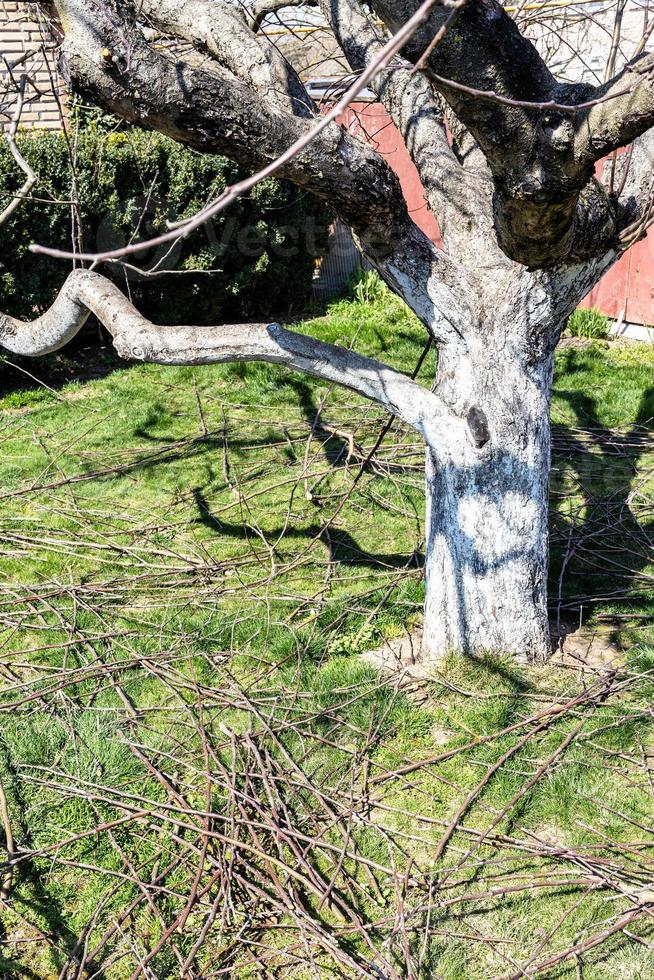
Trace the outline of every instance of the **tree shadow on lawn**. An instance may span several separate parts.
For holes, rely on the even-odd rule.
[[[614,601],[636,615],[651,615],[654,598],[654,570],[647,571],[654,562],[654,506],[637,508],[633,499],[633,480],[645,456],[654,452],[652,421],[654,414],[654,384],[643,392],[633,424],[625,429],[612,429],[599,422],[598,399],[577,391],[557,391],[575,411],[584,427],[553,426],[553,458],[550,516],[551,535],[550,604],[556,633],[579,627],[580,615],[584,622],[601,602]],[[357,564],[380,569],[424,566],[424,554],[417,552],[410,554],[375,552],[364,547],[348,531],[330,529],[328,541],[324,536],[322,525],[317,522],[284,530],[285,537],[309,541],[319,537],[330,549],[331,560],[350,565]],[[334,470],[342,467],[349,445],[321,422],[311,388],[298,379],[293,381],[305,419],[324,450],[324,458]],[[245,524],[224,522],[215,518],[200,487],[193,491],[200,522],[222,534],[244,539],[254,536]],[[562,513],[560,501],[570,499],[568,485],[571,478],[574,484],[573,494],[580,499],[569,514]],[[269,536],[275,541],[284,529],[273,530]]]
[[[653,591],[649,611],[654,600],[654,571],[648,574],[647,567],[653,562],[654,516],[636,517],[631,496],[634,477],[644,456],[654,451],[651,422],[654,415],[654,384],[643,392],[634,423],[627,429],[610,429],[599,422],[598,399],[580,391],[557,391],[558,396],[567,400],[584,427],[553,425],[553,461],[550,512],[551,537],[550,602],[554,623],[565,631],[579,626],[601,602],[612,601],[646,617],[648,610],[645,588]],[[331,561],[380,569],[424,566],[424,554],[375,552],[367,549],[346,531],[331,529],[327,538],[319,521],[284,530],[286,537],[308,541],[319,537],[330,550]],[[294,390],[311,438],[320,444],[325,461],[333,472],[345,467],[350,449],[349,441],[324,422],[311,385],[293,376],[284,384]],[[121,475],[135,469],[148,469],[168,462],[223,452],[226,435],[217,431],[172,443],[143,428],[138,433],[141,438],[165,444],[155,453],[120,466]],[[197,520],[219,533],[242,539],[252,538],[252,532],[246,525],[219,520],[213,516],[202,488],[194,488],[193,495],[199,515]],[[229,439],[229,446],[236,450],[264,447],[271,442],[270,437]],[[563,514],[560,502],[573,496],[580,498],[571,513]],[[272,540],[280,536],[282,527],[270,533]],[[389,463],[399,473],[405,468]],[[571,479],[575,490],[568,490]],[[634,588],[640,584],[640,596]]]
[[[344,464],[350,461],[353,449],[358,464],[365,453],[354,441],[354,433],[361,421],[356,420],[350,432],[329,424],[322,417],[322,407],[316,403],[315,392],[310,385],[299,378],[285,375],[284,388],[292,390],[297,396],[297,403],[289,403],[289,408],[300,408],[304,422],[308,425],[307,441],[316,441],[322,449],[325,462],[334,470],[342,469]],[[152,406],[147,418],[133,430],[133,434],[144,441],[160,444],[163,452],[168,444],[173,448],[177,442],[172,435],[153,431],[166,415],[164,405]],[[268,435],[257,438],[229,434],[229,447],[234,450],[251,450],[258,447],[264,449],[278,436],[273,423],[267,422]],[[207,450],[225,443],[227,435],[224,428],[210,430],[201,436],[186,440],[189,446],[194,445],[200,452],[205,445]],[[384,460],[384,470],[390,473],[406,473],[406,467],[391,460]],[[291,456],[292,462],[298,462],[299,456]],[[299,423],[289,420],[290,428]],[[284,422],[281,418],[278,425],[282,426]]]
[[[651,486],[639,496],[633,482],[645,458],[654,454],[654,388],[654,384],[642,393],[634,423],[625,429],[611,429],[599,422],[598,398],[576,391],[558,391],[576,413],[584,428],[553,425],[553,460],[550,505],[551,540],[550,602],[555,620],[559,620],[563,629],[577,627],[602,603],[617,604],[634,619],[652,617],[654,601],[654,500],[647,499]]]
[[[361,565],[376,569],[421,568],[424,562],[424,557],[420,552],[404,553],[377,553],[365,550],[359,546],[353,536],[346,531],[330,529],[327,536],[324,526],[318,523],[312,523],[297,527],[279,527],[269,532],[270,539],[277,542],[282,538],[308,542],[320,539],[328,549],[331,561],[346,565]],[[214,515],[201,489],[196,487],[193,491],[193,496],[199,515],[195,521],[222,535],[259,544],[262,540],[247,523],[228,522]]]

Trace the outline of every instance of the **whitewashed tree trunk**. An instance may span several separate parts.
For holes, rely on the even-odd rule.
[[[78,332],[92,311],[113,335],[115,348],[125,358],[164,364],[204,364],[243,360],[262,360],[283,365],[349,388],[380,403],[419,432],[426,442],[426,595],[422,658],[426,666],[450,652],[506,651],[533,662],[544,662],[550,651],[547,615],[548,487],[550,460],[549,412],[554,350],[560,329],[546,319],[551,297],[533,290],[499,291],[506,303],[490,302],[494,314],[464,323],[450,316],[451,339],[440,348],[435,392],[385,364],[274,324],[223,325],[219,328],[188,326],[157,326],[143,317],[113,283],[89,269],[73,271],[49,311],[29,324],[0,314],[0,345],[17,354],[33,356],[58,349]]]
[[[442,359],[439,374],[439,392],[467,407],[465,439],[457,429],[427,445],[426,474],[427,541],[426,548],[426,598],[422,656],[424,663],[435,662],[451,651],[474,653],[497,650],[516,654],[533,662],[544,662],[551,653],[547,609],[548,537],[548,500],[550,457],[550,427],[549,416],[553,355],[549,348],[533,360],[526,346],[513,343],[512,334],[526,338],[524,329],[516,330],[516,324],[488,324],[474,334],[478,338],[467,362],[457,363],[455,371]],[[503,355],[489,357],[487,352],[497,344]]]
[[[327,115],[320,120],[298,74],[256,26],[219,0],[54,0],[65,38],[60,60],[79,92],[106,111],[166,135],[198,152],[224,155],[258,174],[237,184],[189,223],[172,227],[165,238],[184,236],[266,175],[282,177],[324,200],[355,233],[366,256],[429,331],[440,352],[437,391],[431,392],[389,365],[273,324],[161,327],[144,319],[114,285],[95,272],[74,270],[49,311],[28,325],[0,312],[0,347],[31,357],[56,350],[73,337],[91,312],[108,328],[122,357],[165,364],[198,364],[263,359],[346,387],[376,401],[416,430],[427,441],[427,590],[423,654],[428,663],[451,651],[505,650],[537,663],[550,654],[546,600],[550,393],[553,351],[563,321],[617,259],[651,225],[654,140],[654,52],[641,51],[623,70],[600,87],[557,81],[535,47],[497,0],[469,0],[456,14],[439,4],[427,15],[416,0],[318,0],[322,12],[360,86],[370,84],[400,131],[446,246],[440,250],[411,220],[399,181],[382,154]],[[201,58],[177,59],[161,51],[143,23],[193,48]],[[122,261],[148,244],[135,242],[112,253],[76,255],[76,261]],[[596,163],[629,143],[632,149],[607,167],[605,184],[595,178]],[[501,98],[481,98],[490,83]]]

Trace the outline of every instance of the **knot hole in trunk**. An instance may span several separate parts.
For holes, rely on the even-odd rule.
[[[468,426],[474,443],[477,449],[483,448],[490,439],[487,416],[481,408],[473,405],[468,412],[466,417]]]

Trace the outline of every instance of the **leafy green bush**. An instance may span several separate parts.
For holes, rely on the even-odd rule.
[[[109,130],[101,116],[93,116],[80,128],[71,144],[75,162],[73,182],[69,146],[62,133],[22,133],[19,138],[20,150],[40,177],[31,200],[24,202],[0,231],[0,302],[15,315],[29,316],[48,307],[70,268],[68,263],[33,254],[28,249],[32,242],[70,250],[73,239],[88,251],[104,251],[166,231],[166,222],[188,217],[245,174],[226,158],[196,154],[166,137],[133,127]],[[164,275],[144,277],[120,267],[107,265],[103,268],[128,290],[143,314],[162,323],[185,322],[208,323],[265,316],[303,307],[309,297],[315,258],[324,249],[328,217],[320,202],[285,182],[266,180],[230,206],[211,223],[171,249],[168,245],[135,258],[146,269],[164,270]],[[5,144],[0,144],[0,207],[20,187],[23,178]]]
[[[609,328],[609,322],[607,317],[595,308],[585,309],[580,308],[574,311],[569,318],[567,328],[570,334],[574,337],[578,337],[586,339],[607,339]]]

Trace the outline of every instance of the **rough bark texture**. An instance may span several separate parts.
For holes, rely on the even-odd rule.
[[[478,653],[486,651],[513,651],[533,661],[544,662],[550,651],[547,611],[548,532],[547,515],[550,458],[549,407],[553,354],[527,365],[522,359],[492,360],[482,355],[475,365],[480,394],[467,413],[468,437],[464,440],[454,433],[428,447],[426,469],[427,526],[424,655],[435,660],[452,650]],[[488,324],[488,332],[512,333],[521,325],[510,322]]]
[[[379,153],[332,122],[314,134],[313,106],[295,72],[258,30],[264,12],[281,6],[274,0],[259,0],[249,18],[218,0],[56,0],[65,35],[61,61],[78,91],[115,115],[165,133],[202,153],[222,153],[255,169],[282,158],[279,174],[326,199],[355,232],[365,253],[392,289],[410,305],[439,346],[439,366],[434,391],[426,390],[390,367],[274,325],[160,328],[144,320],[113,285],[91,272],[74,272],[50,312],[29,325],[4,317],[0,323],[0,344],[16,352],[37,355],[61,347],[93,310],[107,326],[124,356],[164,363],[200,363],[230,359],[265,359],[345,385],[382,404],[420,432],[427,445],[427,593],[423,656],[429,663],[451,649],[470,651],[501,649],[541,662],[549,651],[546,604],[549,414],[553,351],[566,318],[628,244],[643,234],[652,217],[654,90],[651,55],[646,52],[602,86],[561,85],[497,0],[475,0],[419,12],[418,0],[371,0],[375,21],[360,0],[320,0],[320,8],[354,72],[366,73],[384,53],[392,32],[415,14],[414,34],[402,38],[403,54],[377,72],[370,81],[401,132],[444,236],[445,252],[438,251],[410,220],[396,177]],[[203,70],[160,52],[147,38],[152,26],[193,45],[206,60]],[[597,159],[638,137],[633,149],[618,165],[607,189],[594,174]]]

